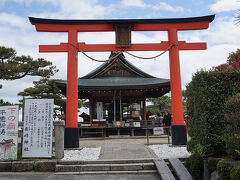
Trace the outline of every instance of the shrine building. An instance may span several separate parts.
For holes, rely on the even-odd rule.
[[[109,58],[111,60],[104,63],[88,74],[78,79],[78,99],[89,99],[89,120],[79,123],[79,129],[83,128],[87,129],[92,128],[105,128],[109,129],[114,128],[123,128],[131,130],[134,128],[146,128],[146,122],[147,118],[146,111],[146,98],[156,98],[162,96],[170,91],[170,80],[168,79],[157,78],[144,72],[125,59],[125,57],[122,52],[117,58],[116,56],[118,52],[112,52]],[[66,91],[67,81],[57,83],[58,86],[66,96]],[[159,123],[155,122],[154,125],[159,126]],[[154,126],[151,122],[150,126],[153,128]],[[119,136],[120,132],[118,132]]]

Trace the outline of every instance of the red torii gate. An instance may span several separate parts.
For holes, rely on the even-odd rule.
[[[179,58],[179,50],[204,50],[208,47],[206,43],[187,43],[184,41],[178,41],[178,31],[185,30],[195,30],[206,29],[209,27],[209,23],[214,20],[215,15],[206,16],[189,18],[161,19],[131,19],[109,20],[66,20],[46,19],[29,17],[30,22],[35,26],[37,31],[48,32],[68,32],[68,43],[60,43],[60,45],[39,45],[39,52],[68,52],[67,79],[67,111],[65,137],[65,147],[79,147],[78,126],[77,122],[78,116],[78,67],[77,54],[79,49],[85,52],[116,51],[157,51],[166,50],[170,45],[174,45],[169,49],[170,71],[170,78],[172,105],[173,122],[172,131],[172,145],[181,145],[186,144],[186,129],[184,124],[182,100],[181,82]],[[78,43],[78,32],[110,32],[113,31],[120,31],[120,36],[116,36],[116,42],[120,38],[124,38],[130,34],[130,38],[125,43],[125,40],[117,44],[86,44],[82,42]],[[131,31],[168,31],[168,41],[164,41],[157,43],[131,44]],[[121,37],[121,32],[122,30],[122,37]]]

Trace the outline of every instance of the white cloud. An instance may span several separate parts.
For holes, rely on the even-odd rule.
[[[176,6],[176,7],[170,5],[164,2],[161,2],[157,4],[152,6],[153,9],[156,10],[162,10],[174,12],[183,12],[184,10],[184,8],[180,6]]]
[[[122,0],[121,4],[125,7],[136,7],[145,8],[148,6],[141,0]]]
[[[100,5],[98,0],[40,0],[42,1],[36,0],[10,0],[8,1],[12,1],[15,3],[24,4],[25,6],[29,6],[34,3],[36,4],[43,5],[53,5],[57,10],[54,12],[44,11],[40,13],[31,13],[31,16],[36,16],[44,18],[54,18],[61,19],[59,18],[78,19],[90,19],[103,18],[107,15],[111,13],[114,9],[113,5],[111,3],[107,6]],[[6,0],[4,0],[5,3]]]
[[[94,19],[99,18],[97,19],[103,18],[107,15],[109,15],[114,9],[112,3],[107,6],[100,5],[97,0],[66,0],[58,0],[57,3],[53,0],[45,0],[41,3],[50,3],[57,8],[57,11],[53,12],[45,11],[47,12],[42,12],[38,14],[34,13],[30,16],[36,16],[44,18],[55,18],[59,19],[63,18],[72,19]]]
[[[28,23],[26,18],[23,18],[14,14],[4,13],[0,13],[0,23],[1,25],[8,24],[12,26],[23,28],[24,27],[26,27],[30,24]]]
[[[186,84],[190,82],[192,79],[192,75],[196,73],[198,69],[199,70],[204,69],[208,70],[214,66],[216,66],[220,64],[226,63],[227,58],[230,52],[236,51],[239,45],[223,44],[215,45],[211,45],[209,42],[207,50],[193,51],[184,51],[180,52],[181,72],[182,83],[182,87],[184,88]]]
[[[240,39],[236,38],[240,36],[240,26],[238,25],[236,25],[234,18],[222,17],[218,17],[220,18],[217,18],[214,26],[210,28],[209,31],[206,31],[207,36],[209,41],[211,41],[211,43],[219,44],[223,43],[236,44],[234,45],[239,44],[239,40]]]
[[[67,0],[60,0],[59,3],[60,8],[60,12],[65,14],[65,17],[78,18],[102,18],[107,14],[108,14],[112,11],[111,8],[105,7],[101,5],[97,4],[97,1],[81,0],[82,1],[71,0],[65,1]]]
[[[174,12],[183,12],[184,10],[184,8],[180,6],[176,6],[176,7],[170,5],[164,2],[160,2],[160,3],[154,5],[150,4],[146,4],[141,0],[136,0],[132,1],[128,0],[122,0],[121,4],[125,7],[127,8],[128,7],[134,7],[145,8],[149,8],[155,10],[160,10]]]
[[[32,81],[35,81],[39,79],[38,77],[26,77],[21,79],[12,81],[0,81],[0,85],[1,83],[3,86],[1,90],[0,88],[0,99],[2,99],[6,101],[15,102],[13,103],[18,103],[18,99],[19,100],[22,98],[19,96],[17,96],[17,93],[24,90],[25,88],[33,86],[32,83]]]
[[[215,13],[227,11],[236,10],[240,8],[240,1],[238,0],[215,0],[215,3],[210,5],[210,10],[213,12],[217,12]]]

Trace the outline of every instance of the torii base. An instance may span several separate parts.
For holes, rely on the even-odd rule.
[[[186,145],[187,143],[186,127],[185,125],[172,125],[172,145]]]
[[[79,148],[79,129],[77,128],[65,128],[64,143],[64,148]]]

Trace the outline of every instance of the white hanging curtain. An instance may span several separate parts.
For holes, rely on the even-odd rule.
[[[103,118],[103,102],[97,102],[96,106],[97,104],[97,118],[98,120],[102,120]]]

